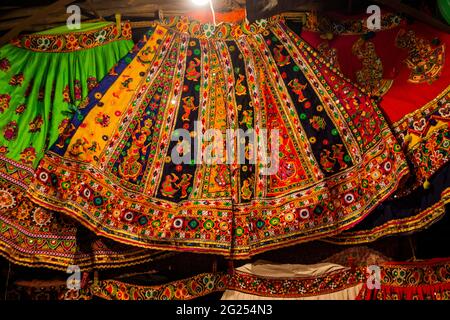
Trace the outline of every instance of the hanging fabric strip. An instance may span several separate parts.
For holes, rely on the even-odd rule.
[[[328,263],[324,263],[312,265],[293,265],[289,264],[277,265],[260,262],[262,263],[248,264],[236,269],[228,283],[227,289],[221,298],[224,300],[248,300],[271,299],[318,300],[354,300],[360,291],[366,280],[366,275],[365,268],[351,269],[339,265]]]
[[[421,262],[399,263],[386,263],[381,270],[381,285],[380,289],[370,290],[364,286],[358,296],[359,300],[450,300],[450,260],[446,258],[444,259],[435,259]]]

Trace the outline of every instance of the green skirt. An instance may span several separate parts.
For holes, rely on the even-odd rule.
[[[81,102],[114,65],[122,57],[132,48],[130,24],[124,24],[122,29],[113,24],[105,22],[87,24],[74,33],[63,26],[41,33],[24,36],[0,49],[0,154],[4,160],[11,160],[27,167],[34,168],[41,158],[48,146],[54,143],[73,115],[76,114]]]
[[[106,83],[122,72],[127,60],[133,55],[130,23],[119,25],[103,22],[83,25],[82,29],[71,33],[65,26],[41,33],[23,36],[0,49],[0,254],[15,264],[37,267],[46,267],[66,270],[68,265],[77,265],[83,270],[94,268],[119,267],[151,261],[166,254],[117,244],[110,240],[99,238],[71,219],[33,204],[26,196],[24,191],[34,173],[34,169],[49,145],[53,144],[64,130],[72,117],[80,117],[84,99],[94,87],[98,91]]]

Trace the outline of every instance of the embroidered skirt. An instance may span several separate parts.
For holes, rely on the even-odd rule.
[[[252,24],[222,24],[216,27],[181,18],[156,23],[146,43],[124,71],[104,94],[93,91],[94,97],[81,112],[84,117],[75,117],[64,133],[63,143],[54,145],[38,165],[36,179],[30,184],[29,193],[35,202],[49,209],[58,210],[76,219],[98,235],[143,248],[214,253],[236,258],[245,258],[266,250],[338,234],[359,222],[394,191],[408,172],[404,155],[376,103],[335,70],[309,45],[289,29],[279,16]]]
[[[0,253],[14,263],[31,266],[42,266],[66,270],[68,265],[77,265],[82,269],[94,267],[117,267],[150,261],[165,254],[118,244],[110,240],[99,238],[68,217],[41,207],[31,202],[25,195],[25,191],[34,175],[34,169],[48,147],[54,143],[59,144],[65,139],[63,133],[71,118],[79,118],[83,107],[83,100],[94,87],[99,92],[109,85],[135,53],[126,54],[133,46],[129,22],[119,26],[103,22],[83,25],[82,29],[76,32],[69,32],[65,27],[57,28],[39,34],[25,35],[0,49]],[[127,56],[116,67],[112,67],[124,56]],[[106,79],[97,83],[107,75]]]
[[[354,244],[373,241],[383,236],[411,232],[425,228],[437,221],[446,213],[445,207],[450,201],[450,182],[449,178],[450,162],[450,58],[446,51],[450,42],[450,35],[419,22],[412,23],[395,14],[385,12],[382,16],[381,30],[373,32],[367,29],[365,21],[358,18],[342,19],[338,22],[318,20],[310,15],[301,36],[326,57],[332,64],[365,90],[379,96],[381,100],[380,106],[390,123],[396,136],[408,158],[412,171],[409,180],[396,193],[393,199],[386,201],[358,226],[333,238],[332,242],[344,244]],[[331,38],[325,37],[329,33],[334,33]]]

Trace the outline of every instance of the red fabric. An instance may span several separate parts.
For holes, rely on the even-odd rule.
[[[443,284],[405,287],[383,286],[379,289],[369,290],[365,285],[361,290],[356,299],[357,300],[427,300],[440,300],[446,296],[446,292],[450,291],[450,284],[445,283]]]
[[[359,300],[446,300],[450,299],[450,275],[449,270],[450,262],[450,258],[437,258],[423,261],[401,262],[386,262],[381,265],[381,284],[380,289],[370,289],[365,284],[361,289],[356,299]]]
[[[414,30],[418,38],[424,38],[430,41],[434,38],[439,38],[441,43],[445,43],[447,52],[450,46],[450,35],[437,30],[422,23],[417,23],[407,25],[405,21],[401,25],[392,29],[380,31],[370,41],[374,43],[376,52],[383,64],[384,78],[394,80],[393,86],[382,99],[381,106],[387,116],[391,122],[396,122],[406,115],[422,107],[435,98],[449,86],[450,82],[450,54],[445,54],[445,63],[440,78],[431,84],[427,83],[418,84],[407,81],[411,71],[404,62],[408,55],[408,51],[397,47],[395,42],[399,29]],[[338,59],[342,73],[352,80],[356,81],[356,71],[360,70],[362,66],[361,62],[352,52],[352,46],[362,35],[338,35],[328,42],[330,47],[337,49],[338,53]],[[301,36],[314,47],[317,48],[319,44],[329,41],[320,38],[319,32],[303,31]]]

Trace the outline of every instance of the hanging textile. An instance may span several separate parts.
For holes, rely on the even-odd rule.
[[[380,289],[369,290],[365,285],[357,297],[361,300],[450,300],[450,258],[444,258],[442,259],[434,259],[425,261],[396,263],[393,262],[384,264],[381,269],[381,285]]]
[[[57,268],[65,271],[68,265],[78,265],[81,269],[115,267],[146,262],[165,256],[164,252],[156,252],[120,245],[111,240],[97,237],[70,218],[32,203],[25,195],[25,190],[33,176],[35,166],[49,145],[54,142],[58,145],[64,141],[72,115],[78,119],[82,116],[80,112],[87,101],[96,99],[93,95],[84,100],[90,90],[96,87],[96,92],[103,92],[122,72],[139,50],[140,44],[127,55],[128,51],[133,47],[129,23],[124,23],[118,28],[116,24],[102,22],[83,25],[79,32],[73,33],[64,28],[56,28],[43,33],[26,35],[0,49],[0,94],[1,98],[0,119],[0,225],[0,254],[15,263],[28,266]]]
[[[383,13],[380,31],[373,32],[367,29],[366,17],[341,18],[339,23],[326,18],[319,19],[314,15],[310,15],[301,34],[302,38],[322,53],[333,66],[372,95],[381,97],[380,106],[391,123],[396,137],[401,143],[411,165],[412,171],[411,177],[393,197],[380,206],[359,225],[331,239],[332,243],[355,244],[373,241],[383,236],[408,232],[423,229],[440,219],[445,213],[445,205],[450,202],[449,156],[450,152],[450,66],[450,57],[446,52],[450,39],[449,35],[419,22],[411,23],[397,14]]]
[[[190,300],[202,297],[216,292],[220,292],[224,291],[227,283],[228,277],[227,273],[203,273],[188,278],[174,281],[159,285],[139,285],[111,279],[95,281],[80,290],[72,290],[65,288],[58,289],[58,299],[63,300],[89,300],[93,298],[98,298],[106,300],[125,300],[129,301],[144,300]]]
[[[89,91],[96,87],[98,83],[107,73],[133,46],[131,39],[131,29],[129,24],[125,24],[119,29],[114,23],[102,22],[83,25],[82,29],[72,32],[67,27],[52,29],[45,32],[23,36],[0,49],[0,129],[0,145],[2,165],[2,173],[8,176],[13,176],[3,168],[12,165],[25,174],[35,167],[49,146],[55,142]],[[16,181],[21,185],[26,185],[27,181]]]
[[[406,19],[392,13],[385,13],[382,17],[382,30],[373,32],[367,29],[366,18],[355,18],[335,24],[329,22],[329,31],[335,33],[330,40],[326,39],[320,27],[327,23],[314,22],[314,17],[310,15],[307,24],[301,34],[302,38],[334,62],[333,66],[368,92],[382,97],[380,105],[391,123],[398,138],[402,143],[414,168],[414,186],[421,185],[449,160],[448,129],[449,120],[448,108],[450,89],[450,57],[446,53],[450,35],[419,22],[408,23]]]
[[[369,279],[368,265],[354,268],[345,268],[341,266],[328,263],[313,265],[274,265],[269,263],[249,264],[237,269],[234,275],[230,277],[223,299],[301,299],[324,300],[450,300],[450,258],[442,258],[423,261],[407,262],[384,262],[378,265],[380,271],[379,276],[379,289],[377,289],[373,278]]]
[[[450,300],[450,258],[441,258],[428,260],[409,262],[383,262],[378,265],[379,269],[379,290],[369,275],[368,264],[352,268],[330,263],[322,263],[310,265],[278,264],[260,261],[237,268],[230,274],[221,272],[203,273],[187,278],[157,285],[140,285],[115,279],[86,281],[80,290],[68,289],[65,281],[58,280],[46,281],[20,281],[15,288],[8,291],[8,296],[12,299],[22,297],[34,300],[38,299],[89,300],[95,298],[110,300],[190,300],[223,291],[222,300],[260,300],[264,299],[279,300],[418,300]],[[369,287],[370,282],[374,287]]]
[[[89,103],[82,111],[83,119],[74,118],[63,144],[55,144],[42,160],[28,192],[34,201],[49,209],[61,211],[79,221],[97,234],[128,244],[147,248],[215,253],[238,258],[244,258],[263,251],[336,234],[356,224],[394,191],[408,172],[404,156],[376,104],[349,82],[328,68],[323,58],[300,38],[290,31],[279,16],[253,24],[222,24],[216,27],[181,18],[174,18],[155,24],[154,32],[131,64],[130,71],[121,75],[97,102]],[[246,131],[252,129],[258,134],[267,129],[267,137],[230,139],[233,151],[239,142],[242,159],[219,144],[227,129]],[[211,130],[215,140],[213,147],[206,145],[212,141]],[[195,142],[201,145],[197,153]]]
[[[223,291],[225,287],[227,278],[227,274],[221,273],[205,273],[189,278],[171,282],[167,284],[155,286],[140,286],[126,283],[114,280],[110,280],[100,281],[96,287],[95,283],[91,289],[94,296],[108,300],[191,300],[197,298],[219,291]]]
[[[257,262],[253,264],[247,264],[236,269],[234,273],[230,278],[227,288],[222,297],[223,300],[257,300],[270,299],[276,300],[280,299],[285,300],[354,300],[365,283],[366,276],[363,268],[355,269],[346,268],[342,266],[330,263],[324,263],[309,265],[295,265],[287,264],[279,265],[261,262]]]
[[[400,197],[396,197],[386,201],[374,210],[373,213],[358,225],[351,229],[325,241],[329,242],[348,245],[366,243],[372,242],[384,236],[417,232],[425,229],[433,224],[438,223],[448,211],[448,205],[450,202],[450,164],[447,164],[433,176],[429,180],[432,186],[430,189],[418,188],[408,195]]]

